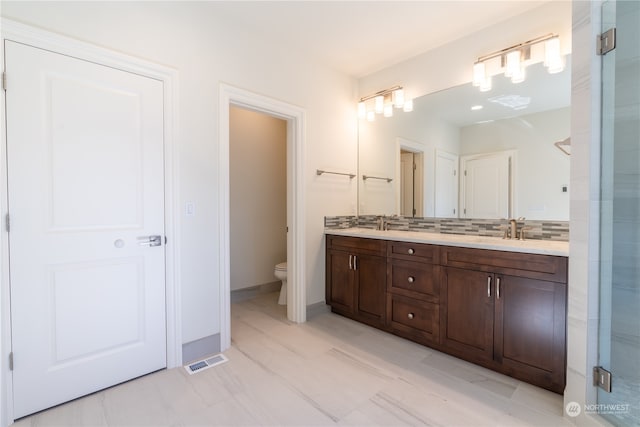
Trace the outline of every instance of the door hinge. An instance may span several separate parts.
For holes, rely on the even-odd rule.
[[[465,178],[467,176],[467,172],[465,169],[464,174]]]
[[[463,211],[464,214],[466,214],[466,208],[464,208]]]
[[[456,176],[457,172],[454,168],[453,172],[453,176]]]
[[[413,211],[413,215],[415,218],[415,216],[417,212],[417,211],[414,207]]]
[[[417,164],[415,163],[413,163],[413,167],[414,171],[417,170]]]
[[[593,368],[593,385],[602,389],[611,394],[612,380],[612,374],[601,366],[597,366]]]
[[[14,365],[14,361],[13,352],[10,352],[9,355],[9,370],[12,371],[13,371]]]
[[[8,212],[5,217],[5,223],[6,231],[9,232],[10,230],[10,216]]]
[[[453,212],[454,216],[456,214],[456,210],[454,207]]]
[[[596,50],[598,55],[604,55],[611,51],[615,49],[616,45],[616,28],[612,28],[608,30],[597,36]]]
[[[7,83],[6,72],[3,72],[2,75],[2,86],[3,90],[7,91]]]

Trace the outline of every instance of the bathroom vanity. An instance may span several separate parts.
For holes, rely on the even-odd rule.
[[[452,355],[558,393],[563,393],[565,385],[566,355],[566,323],[568,242],[504,240],[492,237],[449,235],[416,232],[345,229],[326,231],[326,300],[334,312]]]

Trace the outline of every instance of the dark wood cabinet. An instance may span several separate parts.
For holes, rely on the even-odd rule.
[[[528,382],[562,393],[565,385],[566,345],[566,297],[567,263],[564,257],[461,248],[443,248],[443,260],[446,265],[456,265],[444,267],[442,281],[443,297],[442,324],[443,346],[450,352],[464,359],[482,364]]]
[[[500,281],[496,296],[495,325],[495,360],[502,365],[503,372],[529,382],[533,382],[544,387],[560,393],[563,391],[565,383],[566,325],[566,284],[511,276],[499,276]]]
[[[327,236],[326,285],[326,301],[332,307],[332,311],[377,327],[384,327],[386,320],[386,256],[386,242],[381,240],[356,238],[337,236]]]
[[[327,235],[326,299],[335,312],[530,383],[560,393],[564,391],[566,366],[567,257],[465,248]]]

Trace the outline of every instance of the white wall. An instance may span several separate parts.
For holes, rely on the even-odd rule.
[[[235,290],[274,282],[278,280],[274,276],[274,265],[287,260],[287,220],[286,216],[287,198],[287,174],[286,163],[287,125],[286,121],[263,114],[236,107],[230,107],[230,139],[229,143],[230,167],[230,289]]]
[[[356,81],[307,58],[304,52],[292,51],[285,46],[268,44],[263,37],[252,36],[250,30],[225,18],[217,8],[217,2],[3,2],[1,12],[2,16],[175,68],[179,73],[177,105],[179,158],[179,196],[181,201],[194,201],[197,215],[180,219],[181,233],[180,285],[182,290],[182,336],[185,343],[220,332],[218,266],[218,184],[216,167],[218,160],[218,85],[223,82],[306,108],[307,114],[306,179],[305,183],[307,299],[309,304],[324,301],[324,274],[323,217],[327,215],[351,214],[355,212],[356,183],[315,176],[315,168],[353,170],[356,164],[356,123],[353,103]]]
[[[568,186],[570,175],[570,158],[554,146],[554,142],[563,140],[570,135],[570,108],[567,107],[488,123],[476,124],[461,128],[460,155],[465,155],[512,150],[516,151],[517,161],[514,180],[515,188],[515,211],[513,216],[539,220],[569,220],[569,192],[562,192],[562,186]]]

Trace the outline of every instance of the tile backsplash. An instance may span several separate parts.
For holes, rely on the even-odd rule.
[[[493,219],[426,218],[417,218],[397,216],[386,216],[386,220],[390,229],[394,230],[413,231],[449,234],[473,235],[497,237],[503,237],[509,223],[505,220]],[[525,226],[525,235],[527,239],[540,240],[569,241],[569,221],[531,220],[525,221],[518,221],[518,229]],[[340,229],[356,227],[365,228],[376,228],[380,215],[365,215],[363,216],[325,216],[325,227],[331,229]]]

